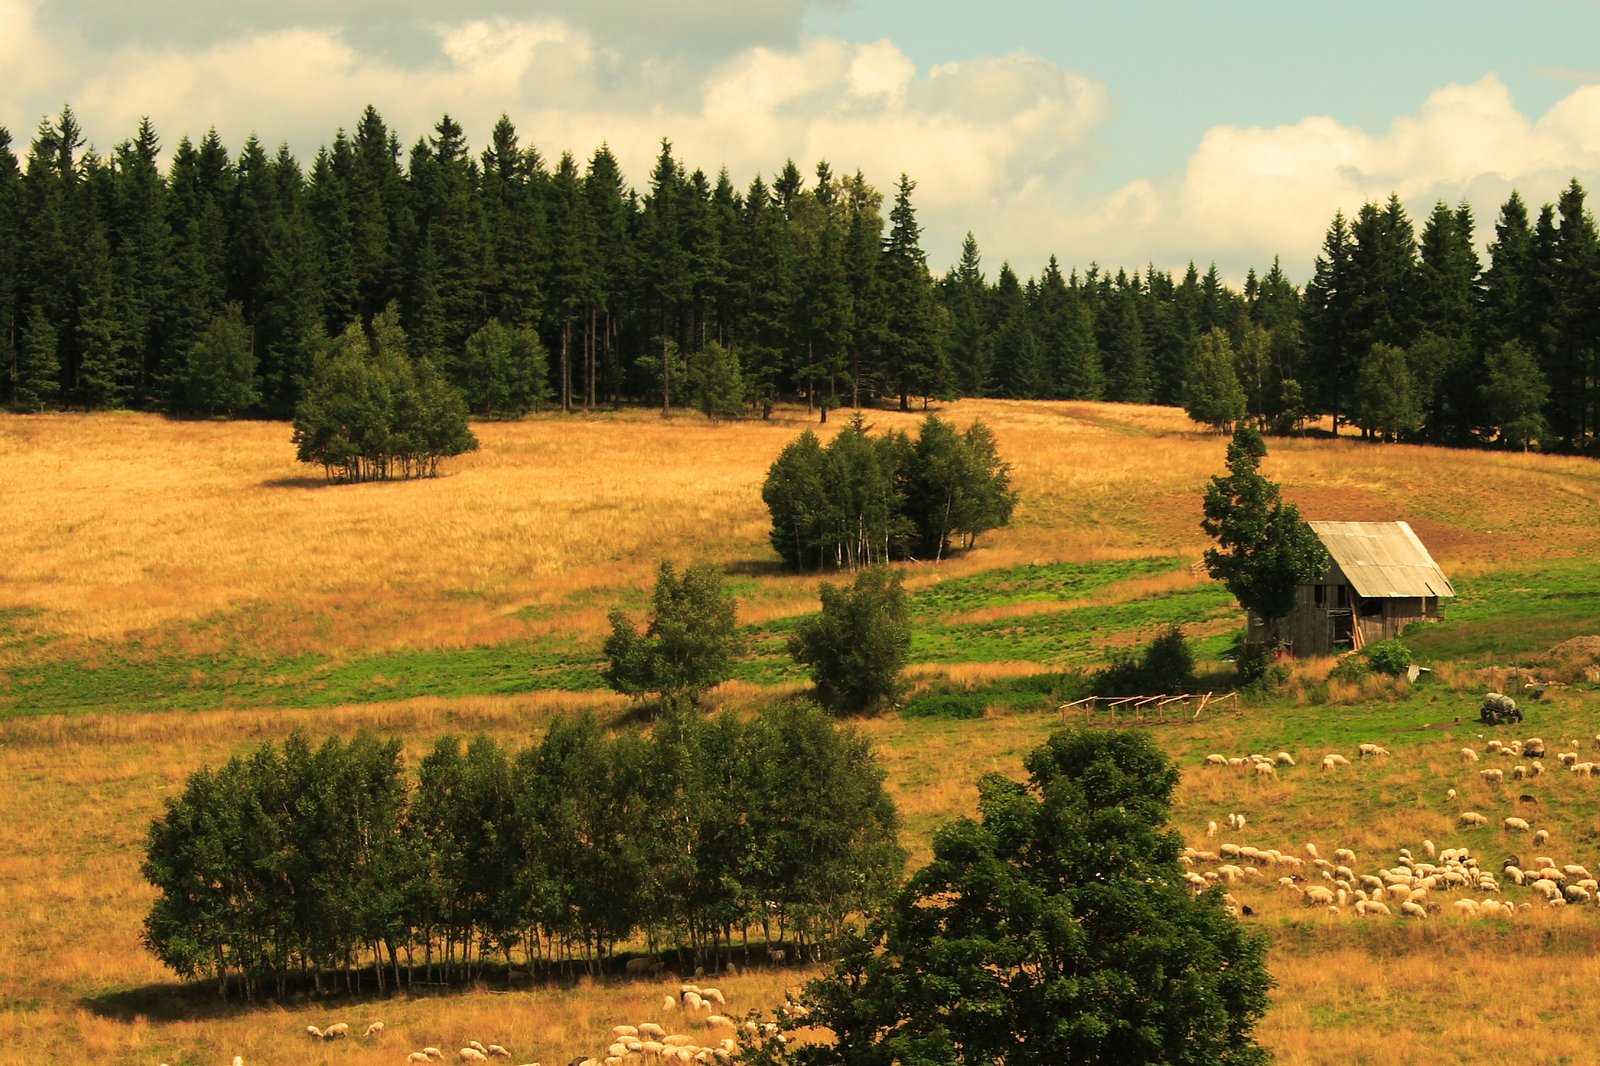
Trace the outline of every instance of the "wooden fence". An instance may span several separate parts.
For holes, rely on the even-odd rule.
[[[1231,702],[1236,710],[1240,702],[1237,690],[1220,695],[1214,693],[1112,697],[1092,696],[1062,704],[1059,709],[1062,721],[1066,721],[1070,711],[1082,708],[1086,725],[1093,725],[1099,712],[1109,713],[1109,724],[1117,725],[1119,711],[1124,717],[1124,724],[1160,723],[1197,720],[1204,711]]]

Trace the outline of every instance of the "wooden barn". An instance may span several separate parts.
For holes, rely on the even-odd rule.
[[[1454,596],[1453,587],[1407,522],[1308,522],[1330,555],[1332,565],[1319,581],[1299,585],[1290,615],[1280,623],[1279,640],[1284,652],[1293,655],[1322,655],[1360,649],[1370,642],[1396,637],[1410,623],[1437,620],[1441,615],[1440,600]],[[1251,618],[1251,637],[1262,636],[1261,621]]]

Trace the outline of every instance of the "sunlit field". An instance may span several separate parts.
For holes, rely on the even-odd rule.
[[[553,715],[586,706],[621,727],[631,708],[589,684],[541,692],[480,664],[506,650],[562,649],[564,671],[595,657],[612,606],[640,609],[658,560],[721,564],[757,643],[815,605],[816,576],[785,573],[768,545],[759,488],[772,457],[803,428],[832,433],[788,410],[768,424],[627,413],[475,426],[483,447],[426,481],[332,487],[295,461],[284,424],[177,422],[137,415],[1,417],[4,580],[0,580],[0,1036],[0,1061],[140,1063],[402,1063],[410,1050],[482,1040],[549,1066],[603,1051],[613,1024],[657,1020],[668,979],[608,978],[411,996],[222,1006],[208,990],[181,987],[138,942],[150,895],[138,871],[146,826],[192,771],[298,729],[347,735],[364,728],[403,739],[412,766],[440,734],[484,731],[516,743],[540,734]],[[1550,645],[1599,631],[1600,464],[1584,460],[1302,439],[1272,441],[1266,469],[1310,518],[1408,519],[1463,593],[1442,624],[1407,638],[1436,672],[1415,687],[1327,682],[1328,661],[1303,664],[1285,696],[1147,728],[1184,768],[1174,825],[1197,850],[1229,842],[1292,853],[1350,847],[1362,873],[1396,865],[1399,849],[1469,847],[1488,871],[1536,849],[1500,823],[1514,813],[1549,831],[1546,856],[1600,870],[1600,784],[1553,766],[1536,779],[1491,785],[1476,770],[1525,760],[1461,762],[1459,748],[1487,743],[1474,714],[1483,688],[1558,669]],[[907,564],[906,582],[920,598],[917,680],[978,688],[1093,658],[1175,619],[1218,648],[1234,618],[1200,574],[1199,492],[1221,465],[1225,442],[1165,408],[966,401],[939,409],[959,425],[980,417],[993,428],[1022,498],[1013,525],[939,565]],[[1509,918],[1365,918],[1304,907],[1265,869],[1233,889],[1273,944],[1268,964],[1279,984],[1259,1034],[1285,1064],[1384,1061],[1447,1049],[1452,1062],[1590,1061],[1600,1028],[1585,1007],[1600,971],[1600,912],[1533,906]],[[1065,719],[1038,700],[972,721],[886,716],[856,724],[879,746],[916,863],[942,819],[972,813],[980,773],[1020,774],[1021,756]],[[1515,733],[1599,759],[1600,698],[1576,661]],[[758,966],[718,979],[732,1014],[772,1006],[809,971]],[[801,682],[772,674],[758,646],[745,676],[713,696],[738,711]],[[450,695],[389,698],[369,673],[452,669]],[[1298,761],[1268,781],[1203,766],[1205,755],[1285,751]],[[304,1027],[344,1019],[358,1038],[331,1044],[307,1042]],[[920,416],[873,411],[872,426],[913,431]],[[1317,765],[1326,752],[1347,754],[1354,765],[1326,774]],[[1206,834],[1232,812],[1246,815],[1246,829]],[[1383,743],[1388,759],[1357,760],[1360,742]],[[1538,903],[1526,890],[1501,882],[1506,901]],[[1484,813],[1488,827],[1457,828],[1464,810]],[[358,1037],[371,1020],[386,1022],[381,1038]],[[346,685],[343,663],[368,671]]]

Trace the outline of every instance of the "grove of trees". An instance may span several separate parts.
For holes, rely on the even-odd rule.
[[[906,558],[937,560],[955,543],[969,548],[980,534],[1009,524],[1017,497],[1010,487],[1009,466],[999,458],[992,432],[979,421],[960,434],[948,423],[932,415],[925,417],[915,440],[898,431],[871,438],[865,418],[859,413],[825,447],[809,429],[785,447],[770,468],[761,492],[772,519],[770,542],[784,561],[798,569],[831,567],[853,569]]]
[[[1470,209],[1437,203],[1419,230],[1395,197],[1334,217],[1303,293],[1275,263],[1231,289],[1215,270],[1063,269],[1054,256],[1031,278],[1004,262],[989,280],[971,234],[956,265],[938,279],[929,272],[906,174],[887,199],[858,172],[845,176],[823,161],[807,176],[791,161],[742,185],[679,160],[665,140],[643,188],[630,188],[609,148],[548,160],[502,117],[476,155],[448,115],[407,149],[371,106],[307,164],[252,137],[234,152],[213,131],[169,151],[149,121],[106,154],[90,149],[71,109],[42,122],[21,159],[0,127],[0,396],[12,409],[143,407],[198,414],[292,415],[324,346],[394,305],[412,360],[429,360],[481,416],[513,416],[549,400],[564,409],[627,401],[696,407],[715,418],[802,398],[809,407],[962,395],[1187,404],[1203,422],[1290,431],[1308,414],[1328,413],[1373,437],[1591,452],[1600,433],[1600,236],[1576,178],[1536,213],[1514,192],[1499,211],[1483,262]]]
[[[729,956],[751,936],[803,945],[838,941],[856,915],[874,913],[899,881],[905,857],[897,841],[898,818],[869,743],[810,704],[791,701],[747,719],[667,713],[650,733],[606,733],[592,716],[556,719],[540,741],[513,751],[488,736],[441,738],[410,775],[401,758],[401,741],[362,734],[313,746],[301,732],[194,773],[151,825],[142,872],[158,892],[144,924],[145,944],[183,978],[213,980],[220,995],[281,996],[288,986],[363,985],[379,993],[409,988],[419,981],[470,983],[490,966],[601,969],[620,943],[640,940],[651,950],[678,949],[698,963]]]

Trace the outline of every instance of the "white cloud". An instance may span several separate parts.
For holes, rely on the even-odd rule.
[[[712,173],[724,164],[738,185],[793,158],[805,172],[825,157],[838,173],[859,169],[886,194],[902,171],[918,181],[916,201],[933,267],[941,270],[954,259],[965,231],[976,234],[991,276],[1005,258],[1025,275],[1037,272],[1052,252],[1065,264],[1169,268],[1214,260],[1233,279],[1281,254],[1292,277],[1304,281],[1333,211],[1398,192],[1415,217],[1423,217],[1436,199],[1473,204],[1483,237],[1512,186],[1535,204],[1554,197],[1574,173],[1584,180],[1600,169],[1600,85],[1581,85],[1536,120],[1520,113],[1497,77],[1440,88],[1416,111],[1375,132],[1316,115],[1277,127],[1215,126],[1201,135],[1180,172],[1145,174],[1109,192],[1090,192],[1105,149],[1096,136],[1118,113],[1107,86],[1025,52],[918,67],[895,42],[800,38],[797,21],[808,0],[777,0],[724,26],[719,51],[685,52],[650,30],[656,15],[632,0],[561,1],[519,18],[507,0],[478,0],[449,22],[424,22],[437,7],[417,0],[352,5],[368,18],[385,9],[426,36],[412,54],[369,44],[371,28],[322,25],[310,0],[239,8],[238,28],[183,45],[153,34],[114,41],[75,30],[39,0],[0,0],[0,118],[25,144],[33,122],[69,101],[95,145],[104,152],[149,114],[168,145],[213,126],[235,151],[252,130],[271,146],[286,140],[304,161],[373,103],[406,145],[425,134],[448,111],[480,147],[501,112],[549,159],[568,148],[582,158],[606,140],[635,186],[644,187],[662,136],[672,140],[679,160]],[[696,0],[689,21],[709,24],[739,5],[730,0]]]

